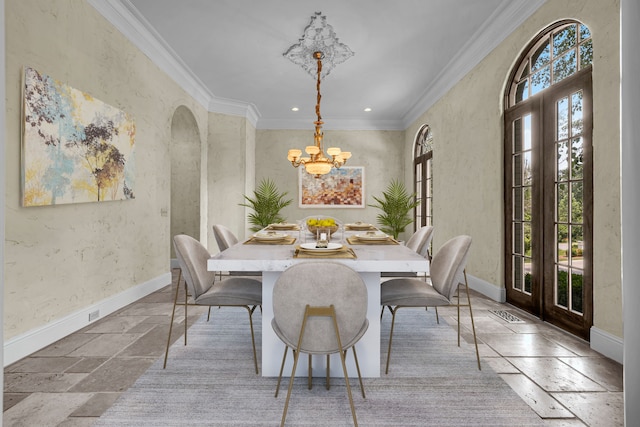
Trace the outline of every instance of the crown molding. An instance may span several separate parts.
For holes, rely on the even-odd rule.
[[[210,112],[215,112],[244,117],[255,127],[261,115],[254,104],[216,97],[206,86],[190,69],[170,46],[164,40],[151,25],[128,0],[88,0],[89,3],[137,47],[151,59],[158,67],[164,71],[181,87],[200,104]]]
[[[501,4],[497,9],[476,32],[453,59],[444,67],[442,72],[435,78],[420,98],[408,111],[404,116],[402,120],[405,130],[409,127],[468,73],[477,65],[510,34],[544,4],[547,0],[531,0],[524,2],[513,2],[509,0],[503,0]]]
[[[212,97],[207,107],[209,112],[221,113],[229,115],[245,117],[256,128],[261,115],[254,104],[244,102],[235,100],[217,97]]]
[[[150,23],[146,20],[128,0],[88,0],[88,2],[137,47],[153,61],[158,67],[164,71],[191,96],[204,107],[207,108],[213,95],[203,83],[189,68],[153,28]]]

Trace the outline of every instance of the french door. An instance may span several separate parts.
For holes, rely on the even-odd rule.
[[[505,278],[508,302],[534,314],[547,321],[587,340],[593,317],[592,308],[592,172],[593,168],[591,142],[592,117],[591,72],[586,69],[505,111]]]

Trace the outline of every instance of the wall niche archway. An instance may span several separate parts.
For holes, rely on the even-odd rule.
[[[184,106],[179,106],[174,113],[171,122],[171,141],[170,148],[171,182],[170,240],[171,254],[172,260],[175,256],[172,240],[175,234],[186,234],[200,240],[201,172],[201,144],[199,128],[195,118],[191,110]]]

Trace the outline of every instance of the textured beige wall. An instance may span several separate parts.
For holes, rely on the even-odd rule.
[[[309,130],[258,130],[256,138],[256,181],[260,182],[261,178],[272,178],[280,190],[288,192],[288,197],[294,200],[292,204],[283,210],[284,216],[291,221],[313,215],[322,215],[333,216],[345,222],[363,221],[375,223],[379,210],[371,207],[361,208],[326,208],[314,209],[298,207],[298,170],[293,168],[286,157],[289,148],[298,148],[304,151],[304,147],[313,143],[313,129],[311,124]],[[349,131],[328,130],[324,132],[325,149],[329,146],[339,146],[343,151],[352,151],[352,157],[345,166],[364,166],[365,176],[365,196],[367,204],[374,203],[372,195],[380,196],[392,178],[401,178],[404,174],[402,152],[404,141],[404,131]]]
[[[238,204],[243,203],[243,193],[253,191],[253,181],[248,181],[247,177],[253,178],[253,171],[248,167],[247,158],[253,158],[254,153],[255,130],[245,118],[225,115],[212,112],[209,117],[208,156],[208,173],[209,177],[208,188],[208,246],[213,253],[217,252],[217,245],[213,236],[212,224],[222,224],[229,228],[241,239],[245,236],[246,209]]]
[[[8,339],[56,320],[127,289],[158,277],[169,271],[169,216],[162,216],[161,211],[170,209],[170,172],[169,149],[173,112],[182,104],[195,113],[202,135],[206,136],[208,114],[115,29],[90,5],[78,0],[12,0],[6,2],[6,92],[7,100],[6,123],[6,225],[4,338]],[[23,66],[30,66],[96,98],[131,114],[136,124],[135,157],[136,167],[135,200],[24,208],[20,207],[20,135],[21,75]]]
[[[425,123],[431,126],[435,135],[434,164],[434,220],[437,230],[434,236],[434,247],[438,248],[445,240],[457,234],[466,233],[474,237],[475,247],[469,261],[469,273],[504,288],[503,238],[503,134],[502,103],[504,90],[509,73],[522,50],[541,30],[557,20],[568,18],[576,19],[586,24],[592,32],[594,47],[593,78],[594,112],[593,142],[594,164],[594,326],[622,338],[621,273],[619,121],[619,0],[569,0],[547,2],[454,87],[418,119],[406,132],[405,159],[409,163],[414,138],[419,126]]]

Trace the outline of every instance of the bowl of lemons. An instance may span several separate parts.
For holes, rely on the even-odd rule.
[[[318,229],[324,230],[329,233],[330,236],[338,230],[339,227],[334,218],[309,218],[306,222],[307,229],[312,233],[315,234],[317,233]]]

